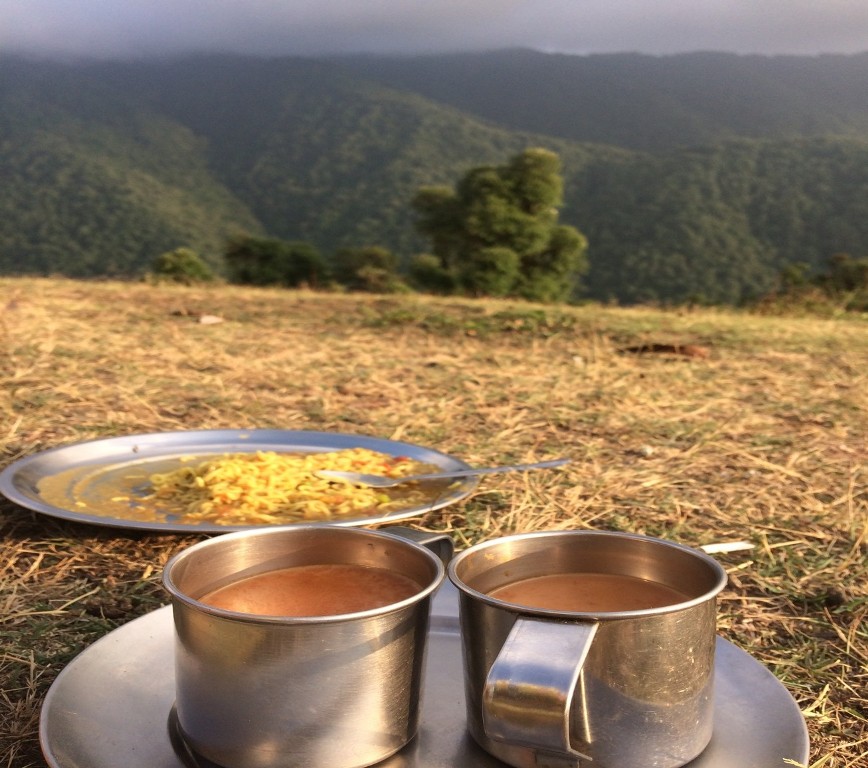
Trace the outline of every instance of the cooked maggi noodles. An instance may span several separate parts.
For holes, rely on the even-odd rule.
[[[315,473],[323,469],[348,470],[396,477],[436,470],[433,466],[402,457],[394,457],[367,449],[356,448],[331,452],[294,454],[260,451],[253,453],[229,454],[162,474],[151,475],[151,499],[168,503],[190,522],[215,522],[228,525],[263,524],[326,520],[383,512],[410,502],[424,502],[428,495],[408,485],[391,494],[384,491],[320,478]]]

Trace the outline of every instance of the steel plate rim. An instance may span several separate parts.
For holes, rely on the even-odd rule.
[[[24,472],[67,453],[125,446],[134,456],[138,445],[169,441],[173,449],[167,456],[185,452],[180,447],[198,439],[206,439],[206,443],[190,443],[188,452],[211,445],[224,445],[223,451],[198,451],[202,456],[224,454],[231,444],[233,450],[272,450],[277,447],[299,450],[306,448],[329,450],[352,447],[368,448],[395,456],[416,453],[443,469],[470,469],[470,465],[450,454],[418,444],[361,434],[306,430],[252,429],[213,429],[139,433],[79,441],[46,449],[13,461],[0,472],[0,493],[14,504],[38,513],[68,521],[118,529],[165,533],[203,534],[224,533],[266,527],[279,524],[225,525],[211,523],[189,524],[176,522],[142,521],[89,514],[56,506],[22,490],[16,481]],[[440,509],[463,500],[473,492],[479,483],[479,478],[463,478],[458,486],[429,503],[392,511],[384,514],[322,522],[342,527],[351,527],[400,521]],[[68,464],[64,469],[98,463],[81,461]],[[121,458],[121,454],[110,451],[100,456]],[[159,459],[160,452],[146,455]],[[41,480],[52,475],[48,473],[37,478]],[[285,522],[279,525],[293,525]]]

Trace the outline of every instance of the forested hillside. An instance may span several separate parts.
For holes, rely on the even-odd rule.
[[[191,127],[208,142],[211,166],[223,183],[248,204],[268,231],[280,237],[310,241],[328,252],[340,246],[382,244],[405,255],[426,246],[414,231],[409,201],[420,186],[451,182],[473,165],[499,162],[528,146],[542,143],[571,154],[579,165],[597,152],[545,137],[503,130],[416,96],[361,80],[332,64],[305,60],[253,61],[207,59],[167,66],[147,95],[151,108]]]
[[[617,54],[582,56],[546,54],[529,50],[510,50],[487,53],[406,57],[355,57],[339,60],[353,72],[457,108],[510,129],[537,132],[581,142],[598,142],[647,151],[714,143],[734,138],[787,138],[831,135],[865,137],[868,132],[868,53],[854,56],[772,57],[703,52],[668,56]]]
[[[631,156],[621,163],[605,162],[571,178],[569,216],[589,238],[592,267],[587,283],[591,296],[629,302],[645,302],[667,297],[674,299],[737,303],[773,288],[782,269],[800,262],[822,271],[832,255],[843,253],[858,257],[868,256],[868,140],[819,138],[783,141],[740,140],[703,148]]]
[[[0,57],[0,272],[82,275],[139,275],[161,251],[190,246],[218,269],[225,239],[238,232],[312,243],[326,255],[341,246],[382,245],[405,261],[428,245],[415,231],[409,201],[421,186],[453,183],[472,166],[500,163],[528,146],[546,146],[562,158],[566,197],[560,220],[579,228],[589,239],[586,295],[598,299],[737,302],[767,290],[785,265],[804,261],[818,270],[834,252],[863,256],[868,249],[868,98],[855,99],[868,81],[868,57],[778,60],[718,56],[663,58],[642,78],[639,57],[549,57],[525,51],[475,56],[394,60],[261,59],[215,56],[160,62],[61,64]]]
[[[0,67],[0,234],[0,271],[9,272],[57,273],[78,276],[135,274],[159,252],[188,243],[205,252],[217,252],[227,235],[236,230],[261,232],[259,221],[236,196],[216,182],[209,167],[205,140],[183,125],[144,108],[135,96],[109,87],[85,71],[54,66],[4,62]]]

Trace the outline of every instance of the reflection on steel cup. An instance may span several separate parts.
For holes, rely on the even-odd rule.
[[[468,731],[492,755],[517,768],[542,765],[581,768],[674,768],[685,765],[704,750],[712,736],[716,597],[726,584],[726,572],[707,554],[675,543],[638,535],[590,531],[566,531],[516,535],[485,542],[461,552],[450,562],[447,573],[459,591]],[[560,573],[601,573],[644,579],[667,587],[685,596],[672,604],[637,610],[571,612],[521,606],[496,599],[488,593],[520,580]]]
[[[310,768],[360,768],[381,761],[407,744],[417,732],[431,598],[444,576],[443,560],[423,545],[442,546],[444,537],[414,544],[409,529],[385,529],[408,535],[324,525],[300,525],[246,530],[202,541],[176,555],[166,566],[162,580],[172,599],[175,631],[176,718],[181,737],[193,753],[224,768],[274,768],[278,766],[304,766]],[[397,603],[352,614],[309,617],[260,616],[219,609],[201,602],[201,598],[230,583],[266,572],[298,565],[348,564],[384,568],[409,578],[420,586],[417,593]]]

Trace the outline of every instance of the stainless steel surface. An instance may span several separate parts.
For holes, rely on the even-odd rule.
[[[172,598],[176,636],[175,651],[176,705],[179,730],[193,752],[225,768],[270,768],[274,766],[302,766],[306,768],[359,768],[377,763],[404,747],[417,732],[431,597],[446,573],[440,558],[421,546],[389,533],[324,525],[310,525],[237,532],[199,542],[173,557],[164,570],[163,581]],[[395,603],[357,613],[308,617],[258,616],[215,608],[198,600],[230,582],[295,565],[348,564],[383,568],[410,578],[420,589],[415,595]]]
[[[413,482],[437,480],[460,477],[474,477],[489,474],[559,467],[569,462],[568,458],[562,458],[533,463],[483,468],[457,469],[435,473],[412,475],[401,477],[387,477],[379,475],[337,470],[322,470],[316,473],[319,477],[373,487],[386,488]]]
[[[449,534],[431,532],[404,526],[389,526],[379,529],[382,532],[392,534],[421,545],[433,552],[444,563],[444,569],[454,555],[454,544]]]
[[[167,724],[174,700],[175,681],[172,662],[174,635],[171,607],[166,606],[120,627],[81,652],[57,677],[46,696],[41,713],[40,738],[48,766],[58,768],[191,768],[192,764],[171,743]],[[690,768],[782,768],[788,760],[801,765],[809,762],[809,744],[804,719],[789,692],[762,664],[723,638],[718,638],[715,671],[714,735],[706,750],[690,764]],[[465,732],[464,698],[456,589],[445,581],[433,600],[420,731],[409,745],[377,768],[503,768],[503,764],[483,751]]]
[[[544,755],[547,766],[593,766],[599,768],[674,768],[685,765],[704,749],[712,735],[716,596],[726,583],[725,570],[707,554],[673,543],[635,535],[592,531],[567,531],[517,535],[489,541],[458,554],[449,565],[448,574],[459,590],[466,673],[467,716],[470,732],[485,749],[514,767],[536,766]],[[687,596],[682,602],[654,609],[600,613],[563,612],[525,608],[497,600],[485,594],[496,587],[539,575],[576,572],[609,573],[632,576],[664,584]]]
[[[221,533],[258,527],[225,525],[209,522],[198,524],[185,523],[171,517],[161,520],[136,519],[136,505],[147,490],[145,479],[150,473],[170,471],[178,466],[182,458],[192,456],[206,458],[231,453],[262,451],[291,452],[320,452],[359,447],[435,465],[445,470],[468,469],[469,465],[455,457],[421,446],[367,436],[303,431],[266,430],[203,430],[135,435],[76,443],[47,450],[13,462],[0,473],[0,493],[19,506],[55,517],[85,523],[130,529],[181,532]],[[465,478],[460,484],[426,487],[431,498],[382,514],[366,514],[334,521],[335,525],[350,526],[402,520],[455,503],[467,497],[479,484],[475,478]],[[116,502],[118,496],[130,496],[129,502]],[[128,479],[137,474],[139,481]]]
[[[487,740],[510,745],[543,745],[561,755],[590,760],[594,758],[573,748],[570,737],[576,729],[570,725],[571,705],[580,679],[579,675],[598,627],[597,623],[570,624],[519,617],[491,668],[482,691],[481,732]],[[582,741],[591,742],[587,717],[582,717]]]

